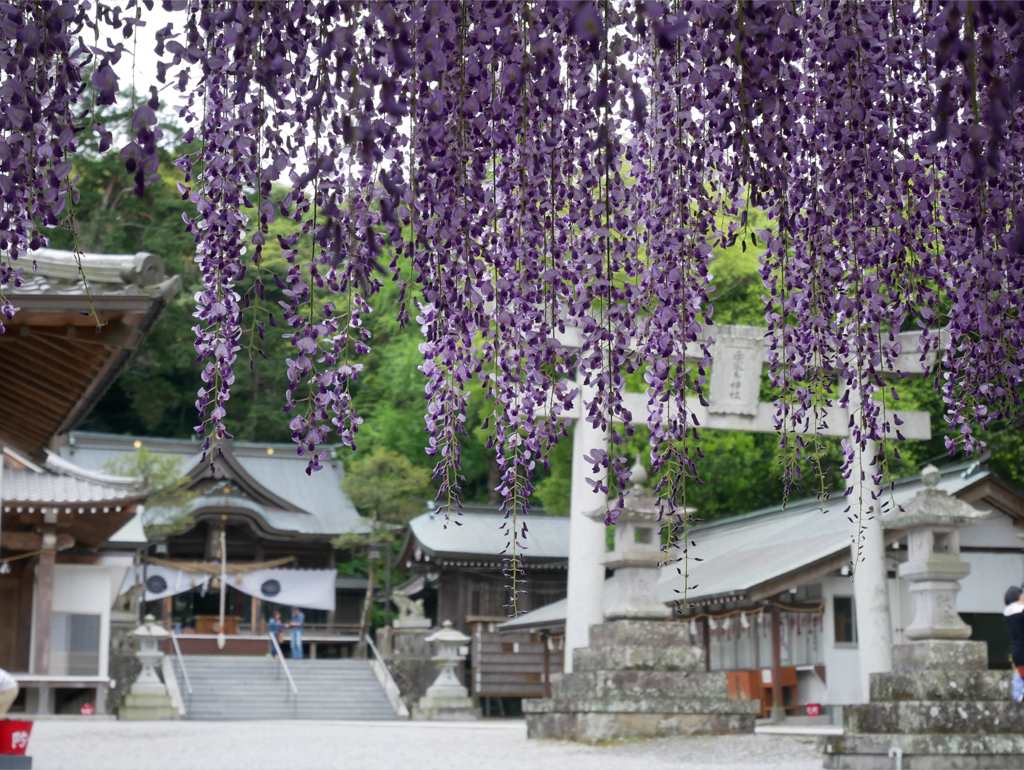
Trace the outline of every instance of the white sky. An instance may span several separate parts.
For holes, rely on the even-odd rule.
[[[122,88],[130,88],[133,80],[133,60],[130,54],[134,47],[134,80],[137,93],[147,95],[150,86],[162,87],[156,77],[156,65],[159,60],[156,54],[156,32],[169,23],[173,23],[174,32],[184,32],[186,16],[184,12],[171,12],[163,11],[161,0],[155,0],[154,9],[148,12],[141,4],[141,18],[146,22],[145,26],[137,27],[132,40],[124,41],[130,55],[123,56],[114,68],[119,78]],[[115,43],[123,39],[123,31],[107,28],[107,36]],[[177,93],[169,88],[161,94],[161,100],[166,101]],[[101,39],[101,45],[105,44],[105,40]]]

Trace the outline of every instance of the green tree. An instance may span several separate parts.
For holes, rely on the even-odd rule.
[[[190,477],[181,473],[181,458],[152,452],[146,446],[141,446],[132,454],[110,459],[103,464],[102,470],[115,475],[144,478],[147,493],[146,504],[151,507],[167,509],[172,511],[186,507],[198,494],[186,488]],[[190,514],[180,512],[160,523],[146,526],[147,537],[175,532],[193,523],[193,519]]]
[[[380,543],[387,547],[398,537],[409,520],[424,509],[424,495],[430,492],[430,472],[412,464],[408,457],[378,445],[367,454],[352,461],[347,468],[343,489],[366,521],[367,532],[341,535],[333,541],[335,547],[358,553],[369,551],[371,545]],[[376,581],[376,559],[368,558],[368,584],[360,620],[361,630],[356,657],[365,657]]]

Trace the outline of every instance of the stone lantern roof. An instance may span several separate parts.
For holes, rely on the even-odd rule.
[[[643,522],[651,522],[656,521],[661,510],[658,500],[658,496],[646,487],[649,477],[638,453],[630,470],[630,487],[623,507],[616,519],[617,523],[630,521]],[[607,512],[605,508],[599,508],[587,513],[589,517],[596,519],[603,519]],[[695,511],[688,507],[685,512],[688,516]]]
[[[922,526],[935,525],[968,525],[978,523],[987,517],[989,513],[979,509],[937,488],[942,476],[940,470],[930,463],[922,472],[921,477],[924,487],[905,504],[883,517],[883,526],[887,529],[905,529]]]
[[[442,624],[441,629],[426,637],[424,641],[431,643],[436,642],[443,644],[464,644],[472,638],[454,628],[451,620],[445,620]]]
[[[129,635],[136,638],[162,640],[170,637],[171,633],[161,625],[155,622],[155,617],[151,614],[147,614],[144,619],[144,622],[131,632]]]

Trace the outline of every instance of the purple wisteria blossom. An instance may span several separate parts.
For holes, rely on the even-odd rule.
[[[851,474],[858,448],[900,439],[890,380],[899,354],[941,354],[936,384],[948,406],[949,448],[977,452],[990,425],[1019,413],[1024,331],[1019,298],[1024,290],[1024,108],[1024,9],[1016,2],[566,2],[164,0],[185,18],[158,33],[158,79],[200,150],[176,161],[186,178],[179,189],[197,208],[187,222],[205,282],[196,297],[196,352],[206,365],[197,402],[206,445],[223,436],[235,366],[268,325],[283,325],[293,346],[284,401],[298,449],[317,470],[328,442],[355,447],[359,424],[349,392],[371,343],[363,322],[384,279],[401,283],[400,322],[417,322],[423,330],[427,441],[445,510],[459,510],[460,446],[471,389],[482,387],[493,408],[487,421],[500,469],[515,598],[534,471],[566,432],[562,415],[585,385],[584,419],[613,432],[613,444],[645,422],[665,515],[685,525],[686,486],[698,480],[699,428],[691,407],[706,396],[714,249],[736,244],[760,253],[771,375],[788,480],[808,465],[821,476],[819,430],[834,407],[853,407],[843,472]],[[8,0],[0,3],[0,286],[17,285],[21,257],[46,243],[44,227],[67,224],[76,195],[69,167],[78,132],[93,128],[82,90],[88,79],[100,104],[112,101],[119,87],[111,64],[126,53],[122,42],[85,43],[101,20],[130,36],[151,4]],[[158,92],[136,110],[122,154],[140,193],[155,174]],[[264,272],[261,255],[275,217],[294,221],[294,233],[279,240],[290,267],[285,278]],[[596,476],[625,491],[630,473],[616,451],[592,457]],[[622,403],[627,373],[641,372],[647,384],[647,414],[629,414]],[[264,280],[278,281],[282,307],[268,305]],[[902,350],[897,334],[918,331],[917,351]],[[247,271],[256,271],[255,288],[243,296],[237,287]],[[767,212],[770,226],[754,232],[751,211]],[[275,183],[290,189],[281,202],[270,199]],[[884,474],[884,451],[869,473]]]

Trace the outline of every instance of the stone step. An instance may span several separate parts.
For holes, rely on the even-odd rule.
[[[638,714],[627,713],[573,712],[528,713],[526,714],[527,736],[531,739],[567,739],[590,743],[601,743],[614,740],[739,733],[752,733],[754,729],[754,714],[698,714],[653,712]]]
[[[662,646],[689,647],[693,646],[690,636],[687,623],[656,620],[615,620],[591,626],[589,638],[591,648],[625,645],[648,646]]]
[[[901,701],[845,706],[843,712],[844,729],[849,733],[870,734],[902,733],[907,734],[971,734],[975,735],[1017,733],[1024,733],[1024,708],[1010,700],[993,701]]]
[[[705,666],[703,650],[690,646],[669,646],[621,644],[617,646],[603,646],[577,649],[573,651],[573,670],[583,672],[641,670],[694,672],[705,672]]]
[[[606,697],[602,698],[563,698],[523,699],[523,712],[529,714],[577,712],[639,714],[657,713],[674,714],[733,714],[754,715],[760,711],[760,702],[709,697],[679,698],[653,697],[649,698]]]
[[[287,661],[299,693],[294,695],[278,660],[240,656],[195,656],[185,659],[193,692],[188,692],[178,660],[173,661],[180,691],[186,706],[186,718],[215,720],[226,719],[398,719],[383,689],[366,660],[322,661]]]
[[[971,701],[1009,700],[1011,696],[1011,672],[991,671],[920,671],[912,674],[900,673],[871,674],[871,701],[939,701],[948,700]]]
[[[968,640],[931,639],[892,646],[892,669],[898,673],[912,674],[917,672],[942,670],[956,674],[962,671],[985,671],[988,667],[988,651],[987,642]]]
[[[903,751],[902,766],[905,770],[953,770],[1019,770],[1024,767],[1024,734],[976,735],[971,734],[911,735],[895,733],[876,733],[872,734],[850,734],[824,737],[818,741],[825,754],[824,768],[831,770],[889,770],[895,766],[895,760],[887,755],[891,747],[897,747]]]
[[[394,711],[377,708],[332,708],[294,707],[288,704],[273,707],[261,708],[231,709],[212,708],[194,709],[187,717],[191,719],[288,719],[292,718],[307,719],[395,719]]]
[[[727,691],[727,677],[725,672],[708,672],[629,670],[625,671],[576,671],[570,674],[554,674],[551,679],[551,693],[553,698],[572,698],[576,697],[599,698],[619,696],[626,697],[673,697],[677,698],[704,697],[725,699]]]

